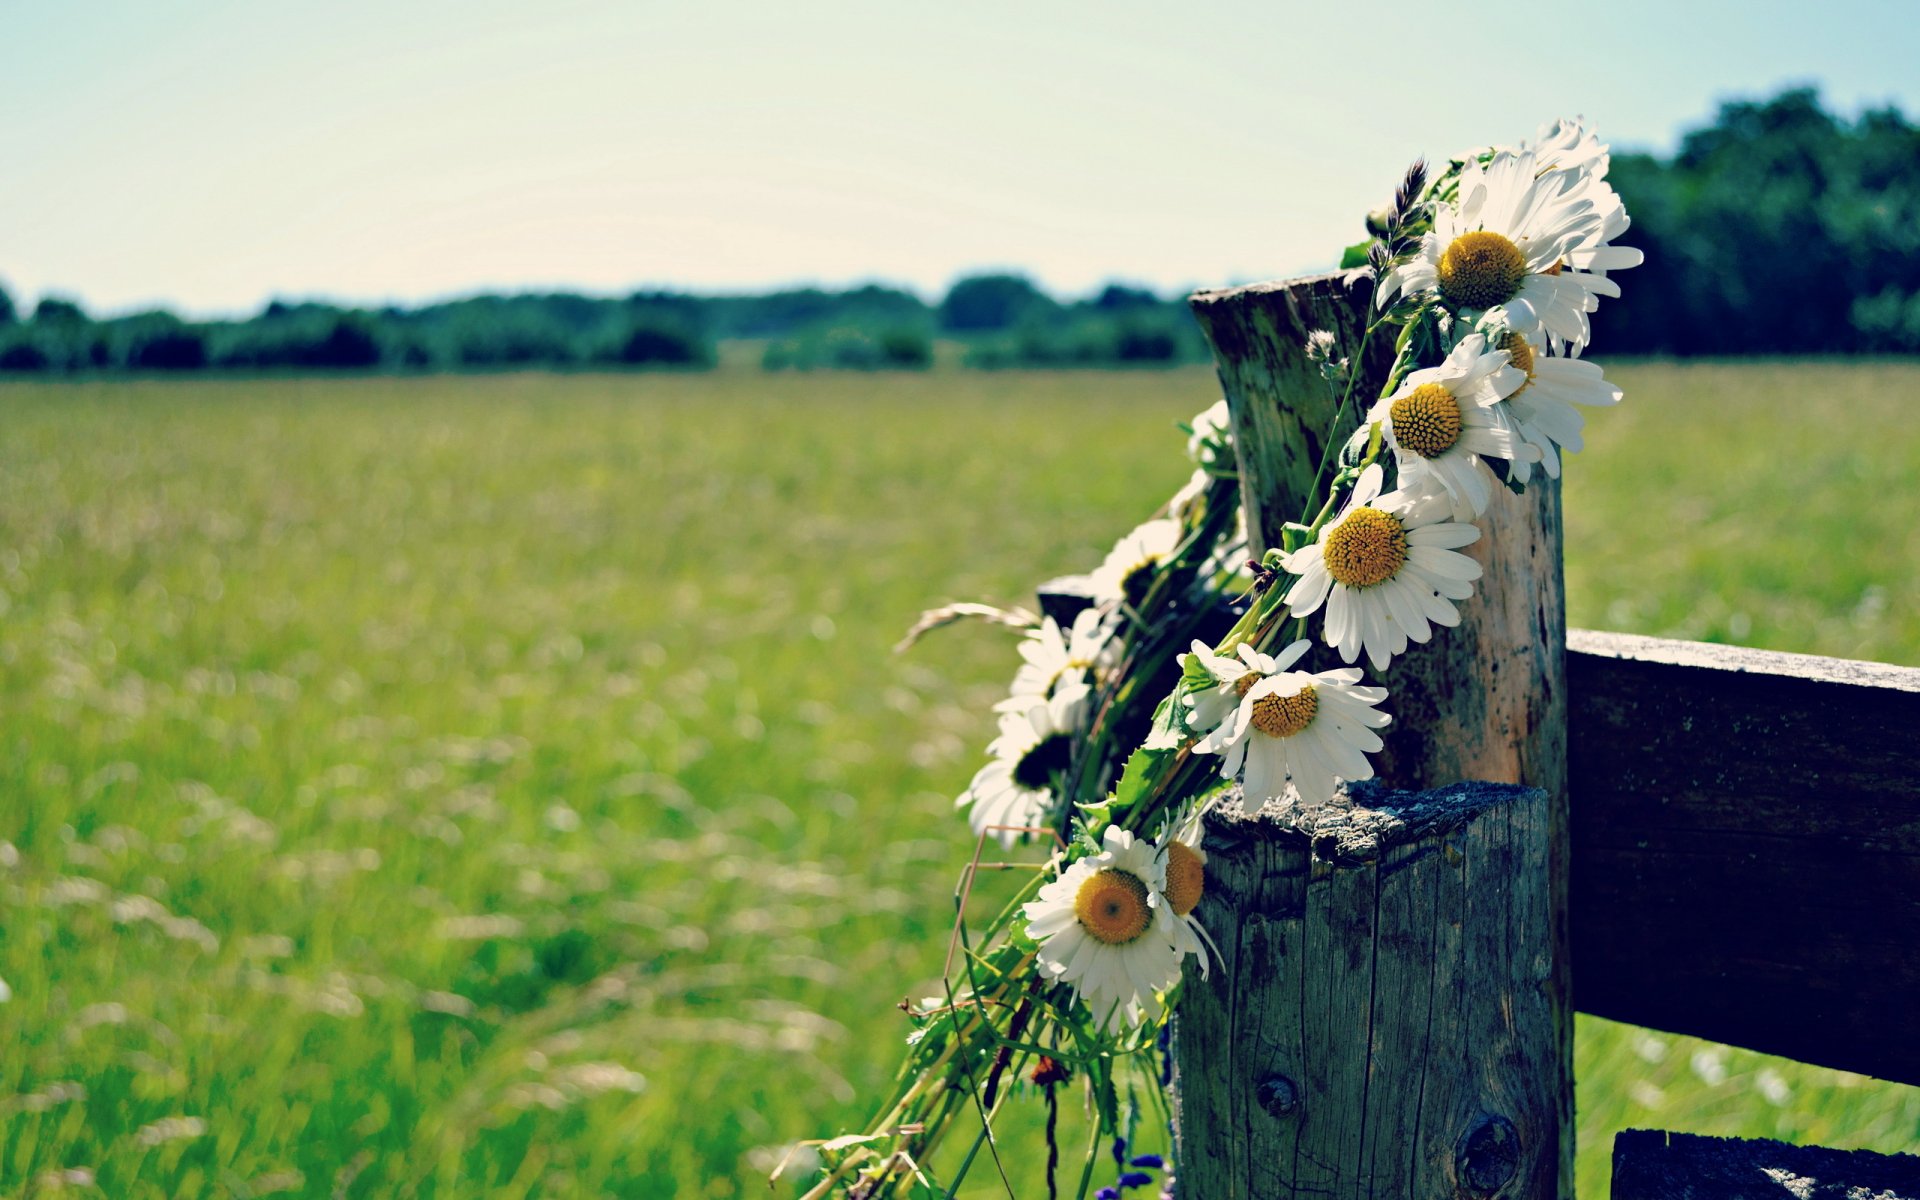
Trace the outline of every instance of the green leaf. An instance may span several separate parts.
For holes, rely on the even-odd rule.
[[[1375,239],[1368,238],[1345,248],[1343,252],[1339,268],[1343,270],[1368,265],[1368,252]]]
[[[1114,808],[1124,809],[1143,799],[1157,782],[1166,764],[1175,756],[1173,751],[1158,751],[1141,748],[1128,759],[1113,798]]]
[[[1190,693],[1208,689],[1216,686],[1218,682],[1201,662],[1197,655],[1190,653],[1181,656],[1183,670],[1179,689],[1162,704],[1169,707],[1175,704],[1183,693]],[[1160,714],[1156,711],[1156,730],[1159,726]]]

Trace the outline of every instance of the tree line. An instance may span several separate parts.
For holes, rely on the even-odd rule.
[[[72,300],[51,294],[25,313],[0,289],[0,371],[13,373],[415,371],[712,367],[722,342],[753,346],[766,370],[926,369],[942,344],[963,365],[980,368],[1163,365],[1207,360],[1207,353],[1182,298],[1116,282],[1082,298],[1054,298],[1021,274],[997,273],[964,277],[933,304],[904,289],[874,284],[843,289],[797,288],[752,295],[703,296],[655,290],[608,298],[564,293],[477,296],[415,307],[362,309],[275,300],[247,320],[189,321],[162,310],[95,319]],[[1920,130],[1894,107],[1872,109],[1850,121],[1825,110],[1816,91],[1800,87],[1763,100],[1724,103],[1711,123],[1686,134],[1673,156],[1617,153],[1609,176],[1634,218],[1623,243],[1643,247],[1648,261],[1631,275],[1631,299],[1602,307],[1595,336],[1614,354],[1694,355],[1920,353]]]

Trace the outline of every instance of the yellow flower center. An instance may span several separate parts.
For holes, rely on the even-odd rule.
[[[1524,336],[1516,332],[1509,331],[1499,340],[1498,347],[1509,352],[1511,365],[1525,371],[1527,379],[1506,398],[1510,400],[1526,390],[1536,380],[1536,352]]]
[[[1463,423],[1459,403],[1449,389],[1439,383],[1428,383],[1393,401],[1389,413],[1394,435],[1400,447],[1425,458],[1435,458],[1451,448],[1459,439]]]
[[[1437,272],[1442,297],[1454,308],[1485,309],[1507,302],[1516,295],[1526,274],[1526,259],[1517,246],[1505,236],[1488,231],[1472,231],[1456,237],[1441,255]]]
[[[1078,889],[1074,904],[1075,914],[1082,928],[1094,939],[1110,945],[1121,945],[1134,941],[1146,931],[1150,923],[1147,884],[1132,873],[1109,867],[1092,875]]]
[[[1264,677],[1260,672],[1249,670],[1238,679],[1234,684],[1236,695],[1243,698],[1250,689]]]
[[[1407,560],[1408,544],[1402,523],[1393,515],[1372,507],[1362,507],[1354,510],[1329,532],[1323,545],[1323,562],[1335,582],[1354,588],[1371,587],[1391,579]]]
[[[1172,911],[1178,916],[1185,917],[1197,906],[1204,893],[1204,864],[1199,852],[1179,841],[1175,840],[1168,843],[1166,871],[1166,895]]]
[[[1307,685],[1292,696],[1269,694],[1256,699],[1253,704],[1250,719],[1255,729],[1271,737],[1284,738],[1298,734],[1312,722],[1318,707],[1316,691],[1312,685]]]
[[[1534,349],[1524,336],[1516,332],[1508,331],[1500,341],[1497,348],[1505,350],[1509,353],[1511,364],[1525,372],[1530,382],[1535,378],[1536,355]]]

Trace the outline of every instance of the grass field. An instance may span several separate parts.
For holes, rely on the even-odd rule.
[[[601,377],[83,384],[0,388],[0,980],[0,1196],[390,1196],[758,1195],[782,1145],[855,1125],[894,1063],[904,1023],[892,1006],[938,968],[964,835],[950,808],[991,729],[987,709],[1013,667],[1007,638],[982,629],[945,633],[903,659],[887,649],[923,606],[959,598],[1017,599],[1035,579],[1083,568],[1186,475],[1175,422],[1217,395],[1208,373]],[[1574,624],[1920,664],[1920,534],[1910,490],[1920,471],[1920,364],[1645,365],[1618,368],[1628,404],[1600,415],[1567,485],[1569,603]],[[1920,1143],[1920,1090],[1586,1020],[1578,1045],[1582,1195],[1603,1197],[1611,1132],[1633,1123],[1894,1150]],[[1013,1131],[1014,1168],[1033,1181],[1030,1134]]]

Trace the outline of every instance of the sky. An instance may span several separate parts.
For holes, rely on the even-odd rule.
[[[1412,158],[1519,140],[1558,114],[1584,114],[1615,147],[1669,150],[1725,98],[1765,96],[1786,83],[1814,83],[1841,113],[1888,102],[1920,115],[1920,6],[1909,0],[1549,3],[1497,6],[1251,2],[804,3],[436,0],[82,0],[54,5],[3,0],[0,89],[0,279],[21,302],[53,290],[107,313],[163,304],[196,316],[243,315],[275,295],[367,304],[411,302],[487,289],[571,289],[608,293],[658,286],[721,292],[881,279],[936,297],[960,273],[1015,268],[1068,295],[1120,278],[1164,290],[1282,276],[1329,265]]]

